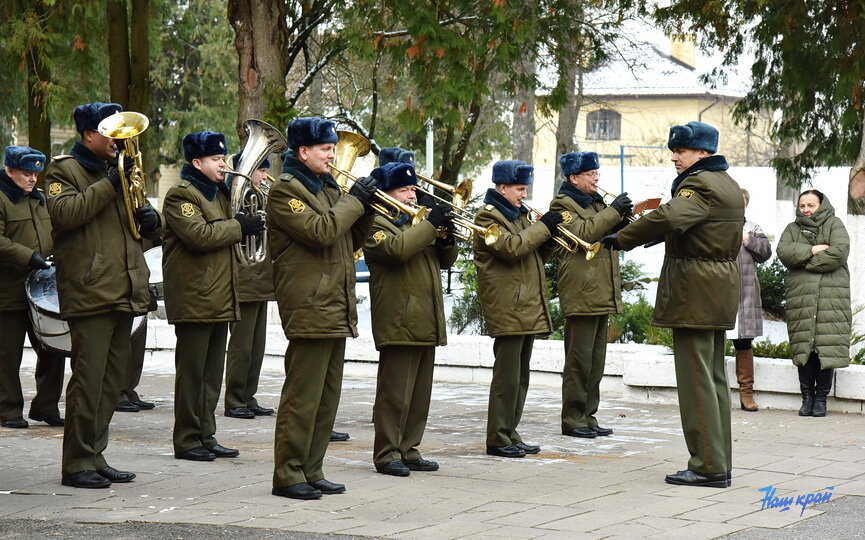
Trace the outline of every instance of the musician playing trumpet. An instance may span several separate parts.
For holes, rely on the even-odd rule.
[[[408,476],[411,471],[436,471],[439,467],[437,463],[423,458],[417,448],[421,442],[429,411],[436,346],[446,345],[446,324],[440,270],[449,268],[456,259],[458,252],[452,231],[452,218],[449,207],[442,204],[434,207],[425,220],[412,227],[410,216],[403,214],[376,215],[371,232],[364,245],[364,255],[370,270],[370,291],[372,306],[372,331],[379,357],[376,397],[373,412],[375,435],[373,461],[378,472],[394,476]],[[413,205],[416,201],[415,188],[418,182],[413,165],[402,162],[391,162],[371,171],[378,189],[402,203]]]
[[[486,454],[511,458],[519,458],[540,452],[540,447],[524,443],[517,430],[528,390],[532,349],[536,335],[550,333],[552,324],[546,298],[546,282],[541,248],[555,233],[563,218],[559,212],[549,211],[533,224],[528,217],[528,210],[522,203],[533,180],[533,167],[515,159],[494,163],[491,178],[496,187],[487,191],[483,206],[476,216],[475,224],[483,228],[496,224],[502,231],[495,241],[489,245],[478,234],[473,237],[474,260],[478,273],[479,297],[488,334],[493,337],[495,358],[489,400],[486,443]]]
[[[330,166],[338,138],[333,121],[312,117],[303,117],[292,120],[287,130],[288,154],[283,165],[283,172],[270,189],[268,203],[269,252],[274,264],[274,286],[284,332],[289,341],[285,356],[286,378],[281,393],[276,422],[272,495],[299,499],[313,499],[344,492],[346,486],[325,480],[322,464],[330,438],[340,398],[346,338],[358,336],[355,285],[354,252],[362,247],[374,218],[369,205],[375,190],[373,177],[359,178],[345,195],[330,174]]]
[[[130,482],[136,475],[109,467],[103,455],[108,441],[108,429],[131,355],[130,336],[134,316],[147,313],[150,302],[149,277],[141,242],[128,226],[127,211],[120,175],[132,173],[134,159],[124,156],[122,174],[118,166],[116,141],[98,131],[99,122],[122,109],[118,104],[96,102],[75,107],[73,117],[81,140],[73,144],[71,155],[55,156],[46,171],[47,207],[51,217],[61,318],[67,320],[70,329],[73,371],[66,393],[66,415],[63,441],[62,484],[80,488],[104,488],[114,483]],[[146,204],[134,211],[134,223],[144,238],[157,238],[161,233],[162,219],[154,209]]]
[[[559,250],[558,280],[561,309],[565,315],[564,343],[566,355],[562,383],[562,435],[587,438],[611,435],[612,429],[600,427],[595,416],[600,402],[600,383],[604,373],[607,338],[608,315],[622,313],[619,258],[611,249],[602,247],[594,257],[588,260],[582,253]],[[587,242],[595,242],[628,223],[622,217],[630,214],[633,206],[626,193],[621,194],[607,207],[598,191],[599,167],[598,154],[594,152],[573,152],[560,156],[560,166],[565,179],[549,208],[562,214],[564,228]]]

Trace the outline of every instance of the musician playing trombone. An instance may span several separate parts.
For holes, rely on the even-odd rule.
[[[148,286],[149,271],[144,258],[140,236],[154,238],[160,235],[162,228],[160,215],[147,204],[134,210],[135,233],[130,229],[122,179],[132,173],[134,161],[129,155],[117,160],[117,141],[98,130],[99,123],[123,109],[119,104],[95,102],[76,107],[72,115],[81,140],[74,144],[69,155],[55,156],[46,171],[47,207],[51,217],[61,318],[67,320],[70,329],[73,373],[67,387],[62,466],[62,484],[80,488],[105,488],[114,483],[130,482],[136,475],[109,467],[103,455],[108,441],[108,429],[131,355],[130,336],[134,316],[147,313],[151,298]]]
[[[436,346],[446,345],[446,324],[440,270],[449,268],[455,262],[458,252],[452,230],[452,218],[448,205],[440,204],[434,207],[426,218],[413,227],[411,218],[405,213],[378,214],[363,248],[365,258],[370,270],[370,290],[372,306],[372,331],[379,357],[376,397],[373,412],[375,432],[373,461],[378,472],[394,476],[408,476],[411,471],[438,471],[438,463],[423,458],[417,448],[421,442],[429,411]],[[419,181],[411,163],[391,162],[371,171],[378,189],[403,203],[412,204],[416,202],[415,188]]]
[[[594,257],[588,259],[582,250],[567,251],[559,248],[558,280],[561,308],[565,316],[564,340],[566,356],[562,382],[562,435],[587,438],[611,435],[613,430],[599,426],[595,416],[600,402],[600,383],[604,373],[607,338],[608,315],[622,312],[619,257],[610,248],[601,248]],[[631,213],[633,206],[626,192],[619,195],[608,206],[598,192],[599,167],[598,154],[594,152],[573,152],[560,156],[560,166],[565,179],[549,208],[563,215],[563,227],[588,243],[596,242],[627,223],[622,217]]]
[[[554,235],[558,234],[557,227],[563,220],[561,213],[549,211],[534,223],[529,221],[527,208],[521,203],[527,196],[527,186],[533,182],[533,167],[515,159],[494,163],[491,178],[496,187],[487,191],[483,206],[476,216],[475,224],[484,228],[494,224],[501,228],[501,234],[489,245],[478,234],[473,238],[474,260],[478,272],[479,297],[487,332],[493,338],[495,359],[489,398],[486,445],[487,454],[511,458],[519,458],[540,452],[540,446],[525,444],[517,431],[528,389],[532,348],[536,335],[550,333],[552,324],[546,298],[546,285],[543,257],[539,249]]]
[[[237,292],[238,264],[231,249],[246,236],[260,233],[265,226],[262,218],[241,213],[231,216],[229,187],[224,182],[225,156],[227,152],[224,134],[212,131],[190,133],[183,137],[184,156],[188,162],[181,169],[181,180],[166,193],[163,209],[167,225],[163,253],[163,270],[166,313],[169,323],[174,325],[176,337],[175,419],[173,433],[174,458],[195,461],[208,461],[239,456],[238,450],[222,446],[217,441],[215,411],[218,404],[225,360],[228,325],[240,318],[240,305]]]
[[[357,337],[354,252],[362,247],[374,219],[369,204],[375,190],[373,177],[359,178],[345,194],[330,174],[330,166],[338,138],[333,121],[312,117],[295,118],[287,128],[288,150],[281,175],[269,190],[267,215],[269,252],[274,264],[274,286],[284,332],[289,341],[285,356],[286,378],[282,390],[277,414],[274,456],[273,495],[299,499],[313,499],[344,492],[346,486],[325,480],[322,464],[333,426],[340,397],[346,338]]]

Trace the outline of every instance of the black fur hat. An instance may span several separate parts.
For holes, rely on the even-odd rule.
[[[406,186],[418,185],[417,177],[414,168],[411,164],[398,162],[391,162],[372,170],[371,174],[376,180],[376,187],[382,191],[388,191]]]
[[[187,134],[183,139],[184,158],[191,163],[193,159],[199,159],[206,156],[217,155],[224,155],[228,153],[224,135],[222,133],[210,131],[203,131]]]
[[[73,117],[78,133],[81,134],[86,130],[96,131],[99,123],[105,118],[115,113],[123,111],[122,105],[114,103],[109,103],[96,102],[77,106],[73,112]]]
[[[677,148],[700,149],[705,150],[711,154],[716,153],[718,145],[719,133],[717,129],[707,124],[699,122],[690,122],[685,125],[675,125],[670,128],[668,143],[668,147],[671,151]]]
[[[46,160],[46,156],[42,153],[30,147],[24,146],[9,146],[5,148],[4,164],[6,167],[33,172],[41,172],[44,168]]]
[[[415,153],[398,147],[385,147],[380,150],[379,157],[379,166],[382,166],[388,163],[395,162],[400,162],[409,164],[413,166],[415,165]]]
[[[533,181],[533,166],[527,165],[525,162],[517,160],[503,160],[495,163],[492,172],[492,180],[494,184],[531,184]]]
[[[334,144],[338,142],[334,121],[313,117],[300,117],[291,121],[286,131],[288,146],[292,149],[296,149],[302,146],[311,146],[319,144]]]
[[[579,174],[587,171],[596,170],[600,168],[598,156],[597,152],[572,152],[560,156],[560,166],[562,173],[566,178],[570,175],[575,174]]]

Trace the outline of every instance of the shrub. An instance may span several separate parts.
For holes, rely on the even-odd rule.
[[[764,312],[769,315],[779,320],[786,320],[785,311],[786,278],[788,272],[786,268],[777,258],[773,258],[770,263],[759,263],[756,268],[757,274],[761,289],[761,299]]]
[[[773,344],[767,339],[752,342],[753,355],[756,356],[768,358],[773,358],[792,359],[790,344],[786,341],[779,344]]]

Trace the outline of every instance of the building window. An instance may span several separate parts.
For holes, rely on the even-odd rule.
[[[587,118],[587,131],[586,138],[589,140],[598,140],[607,141],[620,139],[621,115],[613,110],[605,109],[601,109],[588,113]]]

